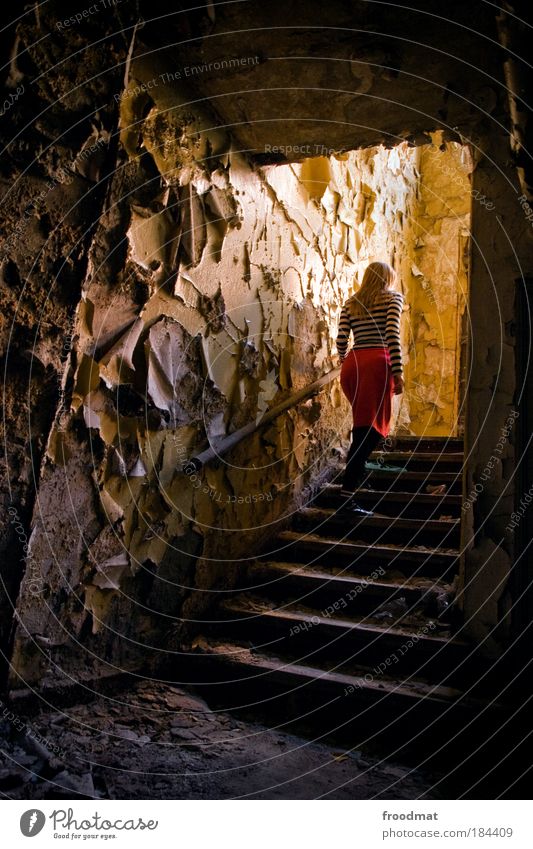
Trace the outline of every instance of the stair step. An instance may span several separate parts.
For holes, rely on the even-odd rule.
[[[446,494],[460,494],[462,487],[462,471],[454,472],[433,470],[425,471],[390,471],[382,469],[367,470],[364,482],[368,482],[372,487],[377,488],[426,493],[428,486],[446,486]]]
[[[498,730],[508,721],[511,709],[487,696],[472,696],[468,682],[463,686],[451,686],[437,677],[433,682],[417,676],[399,674],[396,669],[386,674],[358,667],[342,671],[328,663],[301,661],[279,657],[270,652],[253,650],[238,640],[222,641],[210,637],[196,642],[194,651],[184,657],[180,669],[180,685],[185,673],[188,681],[213,707],[255,720],[259,720],[269,727],[284,728],[301,736],[329,740],[332,744],[374,752],[387,759],[404,753],[416,763],[435,764],[440,771],[453,770],[469,752],[480,751],[480,775],[486,768],[486,740],[497,741]],[[494,758],[497,763],[509,754],[508,740],[504,739]],[[526,724],[518,739],[522,739],[528,728]]]
[[[457,473],[461,470],[464,458],[462,452],[430,452],[402,450],[384,451],[380,453],[379,449],[370,456],[369,461],[373,463],[402,466],[411,471],[420,471],[424,470],[437,473],[448,471]]]
[[[492,692],[491,684],[481,682],[490,668],[472,645],[453,634],[451,619],[459,560],[463,478],[463,438],[433,438],[401,437],[373,455],[356,501],[374,513],[368,517],[344,510],[339,483],[329,484],[293,517],[290,529],[277,533],[241,579],[238,592],[221,602],[215,620],[204,624],[203,632],[187,662],[196,688],[204,688],[224,708],[264,710],[269,721],[308,723],[323,734],[345,726],[357,740],[370,734],[376,742],[386,738],[396,747],[415,745],[440,761],[441,739],[473,741],[469,720],[480,717]],[[486,739],[485,722],[478,721],[479,741]],[[467,693],[475,685],[476,699]],[[491,721],[498,728],[497,710]],[[340,481],[345,466],[337,468]]]
[[[439,715],[443,709],[462,700],[467,704],[461,689],[440,684],[431,684],[420,678],[373,674],[365,668],[349,673],[331,669],[326,665],[309,665],[277,657],[267,652],[259,652],[237,641],[224,642],[209,637],[195,652],[194,657],[207,662],[195,665],[200,684],[218,691],[218,702],[231,707],[265,707],[270,715],[274,701],[281,701],[282,712],[286,714],[287,701],[294,700],[295,696],[307,701],[312,692],[325,691],[330,706],[337,707],[347,698],[346,708],[353,715],[355,701],[358,708],[364,709],[366,704],[380,704],[395,717],[397,710],[411,710],[416,703],[423,701],[425,709]],[[216,680],[212,680],[207,668],[210,659],[215,659],[212,669]],[[249,696],[244,695],[239,683],[249,685]],[[472,708],[478,709],[480,703],[473,699],[469,701]]]
[[[369,460],[365,466],[365,480],[374,486],[381,481],[387,485],[382,488],[389,489],[391,483],[397,484],[402,483],[409,486],[403,491],[413,492],[413,490],[428,495],[426,486],[440,486],[445,485],[445,494],[461,494],[462,476],[462,470],[450,471],[437,468],[426,470],[412,470],[401,468],[399,464],[390,464],[393,468],[389,469],[387,462],[382,466],[374,460]],[[334,482],[340,482],[345,470],[345,463],[341,461],[331,467],[334,469]]]
[[[438,463],[443,458],[446,462],[454,462],[461,464],[464,458],[463,452],[442,452],[415,450],[401,448],[397,449],[372,452],[371,456],[372,460],[381,457],[385,463],[391,462],[397,462],[405,460],[420,460],[426,462]]]
[[[399,437],[390,437],[390,446],[391,450],[400,450],[424,452],[435,452],[442,453],[446,452],[455,453],[464,453],[464,440],[459,437],[439,437],[421,438],[414,436],[403,436]]]
[[[351,567],[361,574],[367,574],[382,564],[384,568],[397,570],[410,574],[438,577],[442,580],[452,579],[457,571],[458,559],[458,549],[431,548],[423,545],[414,547],[379,543],[373,545],[308,533],[304,534],[289,530],[279,533],[273,542],[273,549],[262,554],[259,560],[272,559],[274,554],[278,558],[282,555],[284,560],[291,562],[301,562],[304,557],[308,565],[315,563],[322,566]]]
[[[458,473],[454,472],[434,470],[430,471],[416,470],[412,470],[390,471],[385,468],[373,469],[369,473],[379,479],[386,479],[390,477],[404,481],[418,481],[428,484],[455,483],[458,478]]]
[[[384,489],[368,489],[362,488],[357,491],[357,501],[369,509],[376,505],[376,509],[381,513],[396,516],[400,514],[402,518],[433,518],[438,520],[440,515],[450,516],[454,518],[460,518],[462,500],[461,495],[433,495],[426,493],[417,493],[397,491],[388,491]],[[318,493],[313,502],[313,506],[333,507],[341,505],[345,499],[340,496],[341,484],[328,484]]]
[[[356,536],[360,540],[419,544],[436,543],[443,543],[454,547],[459,545],[460,529],[460,519],[445,520],[415,519],[392,517],[384,515],[360,516],[351,514],[340,509],[336,510],[323,508],[310,507],[301,509],[296,515],[293,525],[295,529],[313,532],[327,531],[340,532],[343,538]]]
[[[369,576],[351,574],[344,570],[340,573],[281,561],[258,562],[248,574],[246,587],[242,586],[243,590],[263,593],[276,600],[283,599],[325,611],[332,606],[334,611],[344,610],[368,613],[391,611],[402,606],[399,600],[404,599],[406,610],[422,610],[428,616],[445,616],[453,599],[453,588],[451,584],[427,579],[408,578],[400,579],[389,578],[385,570],[375,571]]]
[[[455,638],[439,634],[435,622],[387,625],[356,619],[345,619],[321,615],[312,610],[295,608],[290,605],[280,608],[258,607],[257,601],[241,595],[223,602],[220,611],[230,618],[211,623],[208,630],[218,636],[225,635],[235,639],[256,641],[258,649],[274,650],[278,653],[297,653],[302,656],[334,657],[337,667],[350,662],[368,666],[385,663],[387,668],[427,675],[433,670],[439,674],[451,673],[468,655],[468,644]]]

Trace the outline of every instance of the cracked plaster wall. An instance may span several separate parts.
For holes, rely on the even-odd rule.
[[[64,400],[47,443],[30,550],[32,560],[44,563],[43,576],[50,605],[31,594],[28,580],[21,592],[15,665],[26,680],[44,680],[75,663],[79,640],[88,649],[86,676],[157,662],[162,641],[169,649],[192,630],[218,591],[232,587],[251,550],[273,535],[340,448],[350,428],[349,410],[337,384],[282,416],[191,479],[180,474],[180,463],[212,442],[263,414],[268,408],[334,366],[334,341],[340,307],[371,258],[383,257],[397,266],[401,282],[406,276],[417,195],[419,151],[405,144],[391,150],[377,148],[278,166],[253,167],[219,131],[205,132],[206,116],[155,103],[133,134],[131,123],[142,107],[130,97],[122,99],[123,144],[104,213],[92,243],[76,324],[76,345],[63,373]],[[398,423],[409,424],[406,405]]]
[[[45,303],[49,285],[57,273],[57,258],[66,250],[63,232],[51,241],[50,261],[42,264],[31,288],[26,288],[30,331],[35,327],[46,368],[26,383],[20,368],[12,369],[12,383],[8,390],[8,440],[17,459],[16,470],[11,459],[9,471],[16,482],[16,500],[29,533],[32,481],[40,481],[30,543],[31,553],[26,565],[28,573],[20,599],[19,612],[22,625],[18,630],[15,666],[32,681],[45,681],[58,674],[55,663],[91,677],[97,664],[90,651],[103,658],[101,672],[114,671],[117,666],[133,667],[140,659],[156,659],[163,643],[168,654],[175,636],[174,615],[187,615],[187,604],[194,611],[191,588],[224,586],[232,580],[228,564],[221,563],[218,573],[208,559],[200,559],[207,539],[191,521],[184,535],[180,515],[164,508],[168,491],[186,507],[192,498],[177,481],[172,490],[172,476],[177,458],[188,454],[204,441],[206,429],[214,436],[228,426],[227,411],[238,417],[241,410],[238,395],[229,400],[208,383],[207,393],[202,383],[209,375],[204,349],[211,347],[195,337],[209,338],[205,328],[209,318],[215,337],[219,331],[222,287],[212,286],[207,304],[204,291],[198,293],[188,278],[165,282],[180,250],[188,275],[208,239],[211,253],[223,252],[233,213],[232,209],[205,213],[210,220],[197,229],[195,223],[204,192],[190,180],[181,184],[181,175],[204,156],[212,176],[217,169],[216,162],[226,171],[230,146],[225,130],[202,132],[219,124],[236,125],[240,147],[265,154],[266,144],[333,145],[339,150],[383,142],[389,145],[406,138],[428,141],[424,134],[441,123],[449,139],[459,139],[454,127],[477,147],[477,166],[473,175],[473,189],[494,200],[498,207],[498,218],[476,204],[473,228],[476,247],[472,260],[472,367],[466,430],[466,494],[481,475],[499,437],[499,431],[514,400],[514,357],[512,332],[514,289],[518,275],[531,269],[531,245],[527,240],[528,224],[516,206],[516,173],[508,154],[508,140],[504,130],[491,141],[489,124],[478,110],[478,102],[506,128],[505,96],[497,89],[501,78],[500,58],[495,51],[488,54],[480,41],[480,55],[468,59],[482,71],[464,74],[464,65],[435,51],[427,71],[427,84],[413,87],[409,69],[416,74],[421,66],[420,54],[408,37],[409,50],[404,50],[402,39],[396,39],[398,56],[388,64],[392,71],[360,78],[364,94],[376,95],[390,105],[388,109],[376,110],[372,98],[353,91],[354,62],[337,62],[334,71],[343,75],[342,86],[328,74],[322,81],[323,69],[313,55],[305,65],[299,59],[293,62],[294,85],[286,78],[287,89],[258,99],[256,92],[277,86],[278,65],[265,59],[272,47],[267,25],[264,29],[265,47],[259,46],[260,64],[224,78],[221,74],[203,76],[201,97],[181,92],[182,113],[166,135],[170,115],[159,115],[161,107],[169,108],[176,104],[176,88],[168,84],[157,94],[168,99],[144,121],[153,104],[148,97],[135,102],[137,111],[125,117],[125,124],[134,124],[122,134],[124,149],[119,152],[115,175],[106,202],[106,210],[89,250],[82,244],[70,274],[64,278],[47,318],[50,326],[43,330],[35,318]],[[79,47],[99,40],[103,22],[88,20],[73,34],[54,33],[54,4],[47,7],[52,17],[46,22],[47,11],[41,10],[41,20],[24,25],[23,40],[32,75],[48,68],[47,76],[38,84],[37,104],[32,97],[24,101],[13,117],[32,128],[8,154],[13,156],[14,168],[9,167],[3,177],[8,181],[24,167],[28,150],[46,150],[42,179],[56,176],[58,151],[60,160],[74,160],[94,133],[87,123],[79,125],[89,130],[85,135],[74,133],[63,139],[63,129],[76,124],[77,111],[81,121],[93,103],[111,99],[120,81],[115,73],[109,89],[102,83],[109,78],[94,72],[94,92],[81,72],[82,64],[71,65],[66,89],[62,87],[65,55],[76,55]],[[511,603],[505,582],[512,565],[512,538],[501,544],[501,533],[513,507],[512,479],[514,460],[511,435],[504,460],[467,517],[465,537],[471,543],[465,566],[465,609],[474,637],[483,639],[494,624],[504,620]],[[195,401],[190,423],[191,409],[177,397],[160,409],[149,399],[147,406],[136,380],[139,374],[148,374],[151,362],[154,392],[168,390],[168,373],[159,367],[167,339],[178,333],[185,342],[188,357],[197,362],[202,386],[200,397],[209,400],[206,416]],[[180,31],[179,38],[187,43],[176,51],[174,33],[169,38],[168,57],[161,59],[162,67],[176,67],[176,62],[205,61],[221,57],[221,43],[216,38],[195,40]],[[247,455],[238,459],[243,464],[256,462],[256,457],[279,454],[281,439],[287,439],[287,451],[294,449],[294,433],[300,422],[288,415],[280,432],[274,427],[247,443]],[[73,207],[69,196],[59,190],[50,193],[49,200],[62,199],[53,209],[55,217],[35,215],[31,233],[36,232],[43,246],[49,239],[55,225]],[[91,55],[95,70],[113,68],[115,60],[123,61],[125,44],[111,41]],[[155,212],[157,227],[170,234],[159,256],[153,258],[159,268],[145,268],[152,263],[150,246],[143,246],[144,233],[148,235]],[[256,348],[244,343],[238,355],[246,378],[266,362]],[[34,242],[20,238],[14,264],[22,269],[22,281],[28,279]],[[324,418],[314,399],[302,411],[308,430],[323,445],[323,433],[317,428],[317,414],[322,427]],[[58,358],[57,351],[63,338],[71,338],[72,326],[70,320],[83,283],[84,294],[76,312],[75,352]],[[279,55],[305,51],[295,44],[299,37],[308,48],[308,33],[288,30],[284,35],[289,45],[276,41]],[[221,32],[226,55],[239,55],[241,36],[236,26],[226,26],[227,33]],[[3,303],[7,305],[20,282],[10,266],[2,270]],[[17,324],[21,339],[14,351],[24,365],[24,352],[34,344],[34,332],[26,333],[26,318]],[[382,62],[381,47],[365,51],[366,33],[362,32],[356,47],[358,59]],[[124,543],[134,539],[133,552],[150,553],[137,571],[124,556]],[[177,556],[168,544],[163,554],[158,548],[161,522],[182,550]],[[114,112],[103,107],[99,114],[103,126],[96,126],[95,142],[109,130]],[[48,452],[40,470],[39,463],[58,394],[60,398],[55,427],[48,440]],[[31,397],[32,444],[19,436],[26,431],[24,398]],[[180,204],[184,205],[190,222],[178,244],[172,236],[181,220]],[[343,122],[336,122],[340,90],[345,89],[349,108]],[[27,198],[41,197],[41,189],[30,185],[36,173],[21,178],[17,185],[28,187]],[[242,15],[242,9],[217,8],[216,29],[224,31],[224,14]],[[216,99],[219,118],[199,108],[197,103],[211,96]],[[45,578],[43,592],[33,594],[30,579],[34,569]],[[158,299],[165,300],[169,309],[153,314],[154,324],[148,327],[150,301],[157,307]],[[316,97],[299,91],[303,71],[316,88]],[[304,308],[304,321],[315,322],[317,308],[307,298]],[[249,284],[252,273],[249,255],[242,254],[243,281]],[[440,45],[444,36],[440,19],[433,32],[424,37]],[[398,18],[391,6],[389,24],[396,37],[399,22],[408,27],[409,21]],[[79,159],[83,179],[94,180],[100,166],[87,170],[85,160]],[[457,55],[466,55],[457,30],[451,30],[448,41],[457,45]],[[216,551],[216,540],[231,540],[231,534],[209,533],[210,551]],[[503,339],[494,321],[500,303],[504,305]],[[152,604],[168,618],[168,628],[158,612],[156,633],[149,609]],[[156,572],[174,582],[170,593],[160,592],[165,585],[154,578]],[[171,320],[180,298],[175,293],[176,284],[182,296],[178,329]],[[250,89],[240,99],[226,96],[235,85]],[[129,369],[131,382],[119,383],[117,391],[112,390],[116,377]],[[274,378],[270,369],[264,375],[266,404]],[[147,79],[136,61],[130,82]],[[353,36],[344,38],[347,59],[354,55]],[[511,227],[511,239],[503,238],[499,222],[503,214],[506,227]],[[55,34],[44,43],[40,38],[40,23]],[[483,516],[494,503],[499,507],[488,526]],[[111,14],[105,24],[111,33],[121,29]],[[57,546],[65,560],[55,564],[50,549]],[[51,392],[47,381],[54,383],[63,370],[63,385]],[[26,196],[13,201],[13,217],[25,202]],[[459,9],[470,21],[472,10],[458,3],[453,14]],[[334,16],[346,6],[338,3],[338,8],[319,7]],[[334,418],[343,413],[337,397],[333,399]],[[274,499],[261,505],[263,516],[273,509]],[[169,154],[168,164],[158,150],[158,138]],[[312,45],[318,56],[324,53],[324,45],[315,40]],[[134,250],[126,236],[129,229],[139,247]],[[287,115],[303,114],[304,121],[287,121]],[[257,11],[250,6],[245,10],[253,24]],[[217,487],[220,471],[214,466],[210,472]],[[495,91],[487,86],[486,69],[494,80]],[[170,373],[179,374],[180,363],[170,363]],[[313,171],[314,165],[306,165],[299,181],[305,184],[307,167]],[[269,108],[276,123],[262,120]],[[14,539],[7,537],[7,550],[13,552]],[[482,27],[492,33],[492,22],[486,19]],[[206,493],[211,502],[210,509],[219,511],[219,505]],[[295,9],[295,30],[303,16]],[[293,366],[291,378],[296,386],[299,378]],[[42,117],[34,127],[30,118],[37,114]],[[324,37],[329,48],[332,36],[328,30]],[[163,185],[159,174],[168,172],[168,178]],[[97,218],[102,208],[99,202],[93,215]],[[191,330],[187,330],[185,314],[191,319]],[[69,494],[73,490],[77,493],[72,506]],[[312,344],[318,349],[321,340],[315,337]],[[504,344],[502,358],[498,356],[500,342]],[[194,110],[185,105],[196,98]],[[69,94],[74,78],[76,95]],[[57,79],[49,71],[58,66]],[[270,25],[273,12],[265,10]],[[178,143],[180,157],[172,155]],[[160,69],[148,68],[151,77]],[[139,316],[144,313],[139,337]],[[156,43],[162,44],[160,33],[156,33]],[[316,358],[317,350],[304,352]],[[492,555],[489,562],[483,555],[488,551]],[[287,93],[290,89],[291,103],[287,106]],[[144,148],[139,147],[144,129]],[[402,275],[403,285],[408,285],[406,275]],[[316,189],[309,193],[317,201]],[[153,340],[148,338],[157,324]],[[316,115],[326,118],[324,126]],[[276,509],[283,503],[278,495]],[[146,648],[151,639],[155,649]],[[123,110],[131,98],[124,98]],[[26,620],[31,639],[27,639]],[[413,408],[413,423],[418,412]],[[327,167],[322,161],[320,173]],[[79,234],[73,233],[73,245]],[[443,84],[434,86],[430,79]],[[93,80],[91,67],[87,76]],[[77,638],[84,650],[75,644]],[[440,118],[428,120],[428,115]]]
[[[419,199],[413,236],[412,265],[408,272],[411,327],[408,349],[408,366],[406,370],[406,383],[409,402],[411,433],[427,436],[454,436],[463,431],[464,409],[462,370],[464,366],[465,322],[468,297],[468,252],[470,240],[470,213],[473,195],[470,178],[473,165],[469,147],[450,141],[443,147],[441,133],[436,133],[432,144],[420,147],[420,174]]]
[[[61,393],[61,377],[73,343],[75,313],[84,280],[92,227],[103,209],[108,174],[117,152],[114,137],[118,116],[113,96],[123,86],[123,76],[117,66],[125,57],[127,47],[112,13],[105,19],[86,21],[85,37],[89,43],[98,42],[82,63],[71,61],[67,77],[64,73],[65,56],[76,55],[80,48],[79,32],[56,30],[57,4],[51,3],[39,10],[25,12],[16,28],[6,28],[3,34],[11,60],[1,70],[5,91],[15,91],[21,86],[25,91],[9,114],[1,116],[0,207],[0,358],[3,376],[3,414],[0,431],[3,452],[0,476],[0,650],[9,657],[14,607],[24,569],[34,596],[42,595],[41,563],[27,558],[42,458]],[[42,623],[42,605],[49,602],[48,593],[38,601]]]

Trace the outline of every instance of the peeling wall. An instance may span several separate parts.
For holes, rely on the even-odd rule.
[[[443,195],[454,211],[451,217],[430,202],[436,151],[394,146],[405,140],[424,146],[439,125],[447,142],[465,140],[477,151],[471,189],[475,194],[471,305],[472,355],[466,434],[466,496],[484,472],[514,399],[513,297],[516,278],[532,268],[528,224],[516,206],[517,185],[502,134],[491,140],[491,118],[507,127],[499,55],[479,41],[472,56],[468,29],[429,14],[423,28],[424,44],[439,46],[445,39],[472,64],[413,42],[408,16],[366,4],[315,4],[313,38],[300,26],[309,4],[279,7],[289,25],[272,33],[272,7],[228,5],[146,23],[130,73],[120,96],[127,42],[109,37],[123,28],[112,16],[84,21],[74,32],[59,34],[54,24],[62,9],[54,2],[22,26],[25,72],[40,81],[10,120],[31,130],[12,146],[3,179],[4,200],[15,182],[12,204],[2,203],[11,231],[22,206],[38,200],[31,222],[2,267],[2,303],[17,329],[7,393],[9,471],[27,535],[26,577],[20,594],[13,677],[43,684],[74,673],[76,680],[157,663],[163,646],[167,657],[218,591],[229,588],[254,545],[273,535],[349,430],[349,412],[337,385],[282,417],[193,480],[177,474],[182,461],[211,441],[258,417],[274,403],[330,368],[338,308],[369,260],[382,257],[395,263],[408,304],[403,325],[405,366],[424,385],[431,366],[451,374],[452,342],[439,345],[441,310],[460,289],[447,284],[450,260],[437,244],[438,225],[458,239],[457,280],[462,276],[462,212],[455,193]],[[498,622],[503,644],[513,541],[505,526],[513,505],[514,454],[511,435],[500,463],[467,517],[464,608],[473,635],[481,641]],[[187,65],[242,53],[242,27],[258,28],[258,63],[225,74],[205,72],[190,90],[175,71]],[[396,411],[398,430],[442,428],[442,417],[456,417],[457,406],[448,383],[441,389],[447,405],[430,416],[419,398],[405,396]],[[123,123],[119,151],[111,141],[116,100],[119,96]],[[495,23],[476,5],[480,33],[490,37]],[[147,92],[132,93],[170,69],[173,78]],[[60,185],[58,161],[73,170],[72,188]],[[20,177],[30,150],[42,157],[31,173]],[[472,8],[453,3],[457,21],[471,21]],[[366,31],[374,20],[385,36],[370,43]],[[412,232],[428,232],[432,239],[417,247]],[[105,189],[92,208],[94,182]],[[490,211],[480,198],[494,200],[499,214]],[[302,162],[302,148],[320,155]],[[415,193],[421,168],[422,182],[418,207]],[[30,350],[33,373],[23,371]],[[30,528],[34,482],[38,490]],[[273,49],[284,64],[268,59]],[[58,180],[49,192],[42,181]],[[327,16],[339,27],[333,36]],[[436,294],[429,303],[426,282]],[[13,532],[5,548],[13,552]]]
[[[94,647],[113,642],[110,632],[118,622],[127,647],[145,661],[156,653],[158,629],[177,642],[213,600],[213,592],[231,587],[251,551],[273,535],[340,448],[350,429],[350,413],[337,384],[282,416],[237,447],[223,460],[188,478],[179,471],[185,459],[249,421],[258,421],[268,408],[332,368],[336,362],[334,345],[340,308],[371,259],[383,257],[397,266],[402,281],[417,199],[419,152],[405,143],[394,149],[377,148],[278,166],[253,167],[220,132],[205,132],[206,116],[155,103],[132,137],[131,121],[142,109],[135,96],[122,98],[124,152],[89,256],[88,271],[77,313],[75,349],[62,377],[65,398],[48,441],[39,500],[48,505],[61,480],[85,473],[86,507],[43,512],[36,516],[30,556],[41,560],[51,537],[57,553],[68,549],[68,575],[46,582],[55,604],[52,618],[24,586],[19,605],[21,620],[15,662],[27,680],[43,676],[42,665],[29,650],[25,629],[53,633],[53,656],[68,666],[69,636],[84,633]],[[73,545],[80,509],[85,523],[82,547]],[[134,69],[128,88],[138,88]]]
[[[24,568],[35,596],[41,592],[40,563],[27,559],[41,461],[58,403],[62,403],[61,378],[74,343],[75,313],[87,267],[87,254],[92,229],[103,207],[108,175],[115,159],[118,112],[113,96],[124,83],[118,66],[128,51],[112,9],[103,21],[87,21],[84,46],[75,30],[57,31],[57,6],[52,2],[41,9],[25,10],[16,28],[6,24],[2,37],[6,62],[1,73],[4,92],[23,91],[9,114],[2,114],[0,129],[0,356],[3,415],[0,425],[2,464],[0,470],[0,650],[9,658],[15,604]],[[65,57],[79,56],[68,64],[68,77],[64,77]],[[89,52],[86,45],[98,41]]]
[[[469,147],[452,142],[443,143],[440,133],[435,135],[433,144],[420,147],[420,176],[419,199],[413,236],[412,264],[409,270],[409,293],[411,326],[406,384],[410,403],[410,427],[414,434],[428,436],[454,436],[463,431],[464,405],[461,376],[467,327],[464,322],[468,298],[468,257],[472,195],[469,177],[473,167]]]

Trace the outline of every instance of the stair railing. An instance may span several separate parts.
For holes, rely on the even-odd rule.
[[[263,427],[284,412],[305,400],[318,394],[324,387],[328,385],[340,375],[340,366],[331,370],[302,389],[294,393],[274,407],[266,412],[259,421],[251,422],[211,445],[203,451],[187,460],[182,464],[181,471],[187,475],[192,475],[212,460],[222,456],[233,448],[244,439]]]

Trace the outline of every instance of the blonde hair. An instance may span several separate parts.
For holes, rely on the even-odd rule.
[[[347,302],[351,314],[355,316],[360,316],[367,315],[370,309],[378,303],[386,300],[389,294],[393,291],[392,287],[395,277],[395,273],[391,267],[386,262],[372,262],[366,268],[360,288]]]

